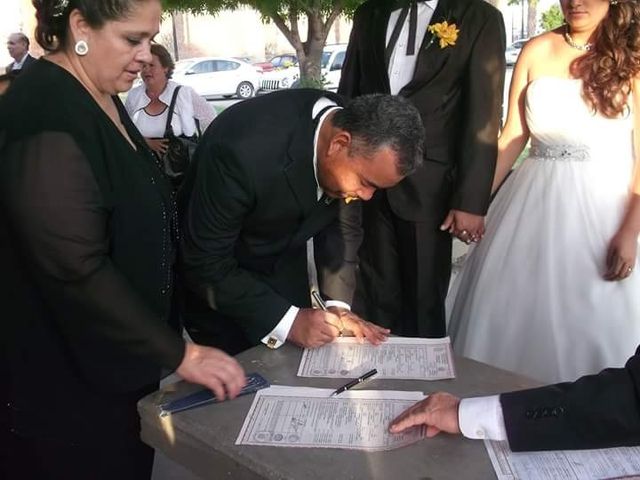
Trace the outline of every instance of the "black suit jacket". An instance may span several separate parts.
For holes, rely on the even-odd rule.
[[[585,376],[573,383],[564,383],[528,390],[504,394],[500,397],[510,446],[513,451],[521,451],[606,448],[610,447],[640,445],[640,346],[633,357],[629,359],[624,368],[606,369],[596,375]]]
[[[316,90],[292,90],[274,93],[235,105],[219,115],[204,135],[185,183],[183,204],[187,206],[184,219],[183,266],[189,290],[199,295],[200,301],[188,295],[186,319],[189,327],[210,332],[215,336],[244,337],[247,346],[256,344],[275,327],[291,305],[310,307],[306,249],[306,242],[335,220],[338,202],[317,201],[317,187],[312,163],[315,126],[312,117],[312,109],[318,99],[325,96],[342,105],[343,101],[338,95]]]
[[[436,38],[427,32],[418,54],[414,78],[398,93],[412,101],[421,113],[426,133],[424,165],[415,173],[387,191],[390,204],[396,214],[407,220],[419,221],[428,218],[441,217],[448,209],[453,208],[477,214],[486,214],[497,153],[497,139],[500,122],[505,68],[505,33],[501,12],[482,0],[440,0],[430,24],[446,20],[457,25],[460,33],[455,45],[441,49]],[[348,97],[372,93],[390,93],[388,71],[384,56],[387,25],[390,13],[395,7],[391,0],[370,0],[359,7],[355,14],[352,32],[343,67],[338,92]]]
[[[21,69],[18,71],[21,71],[36,62],[37,59],[32,56],[28,53],[25,59]],[[15,62],[11,62],[6,68],[6,73],[10,73],[12,70],[13,66]]]

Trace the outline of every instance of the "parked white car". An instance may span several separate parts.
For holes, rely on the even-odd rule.
[[[290,66],[271,70],[270,71],[262,73],[258,91],[261,92],[268,92],[283,89],[291,88],[294,83],[299,77],[300,72],[298,64]]]
[[[332,45],[326,45],[323,51],[321,62],[322,77],[324,82],[324,89],[333,91],[337,90],[340,81],[341,71],[343,65],[346,52],[347,44],[336,44]]]
[[[528,39],[522,39],[514,42],[506,49],[505,54],[506,65],[510,66],[515,64],[517,60],[521,50]]]
[[[253,96],[259,84],[260,74],[253,65],[234,58],[218,57],[200,57],[177,61],[172,79],[178,83],[190,86],[200,95],[204,97],[210,97],[219,96],[230,97],[235,95],[241,98],[248,98]]]
[[[325,89],[336,91],[340,80],[341,71],[346,51],[347,44],[334,44],[332,45],[326,45],[323,51],[321,59],[321,73]],[[267,92],[294,87],[298,87],[299,79],[299,67],[298,65],[287,68],[283,68],[263,73],[259,89],[260,92]]]

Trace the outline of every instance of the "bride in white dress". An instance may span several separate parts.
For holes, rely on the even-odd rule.
[[[450,332],[456,353],[547,382],[570,381],[582,375],[597,372],[606,367],[621,367],[640,341],[640,272],[634,272],[640,221],[640,175],[634,173],[634,140],[639,145],[640,108],[639,51],[640,7],[633,1],[581,0],[560,1],[568,25],[534,38],[525,46],[515,68],[511,86],[508,118],[500,140],[494,190],[499,186],[529,139],[531,144],[528,158],[506,179],[488,211],[485,236],[472,250],[447,299]],[[622,62],[615,67],[604,67],[614,56]]]

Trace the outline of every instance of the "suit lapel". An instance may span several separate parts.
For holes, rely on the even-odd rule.
[[[413,78],[408,84],[403,87],[399,93],[400,95],[407,96],[413,92],[422,88],[426,85],[442,70],[450,56],[458,45],[448,47],[441,49],[438,43],[438,38],[426,31],[419,51]],[[458,10],[459,2],[455,0],[439,0],[438,4],[429,23],[431,25],[444,21],[455,22],[460,29],[460,24],[458,23],[459,14]]]
[[[385,60],[386,37],[389,19],[390,15],[394,8],[394,2],[388,0],[384,0],[379,2],[373,10],[373,17],[370,24],[371,32],[372,57],[371,61],[374,63],[374,67],[369,72],[378,72],[381,77],[379,83],[385,87],[386,91],[381,93],[390,93],[388,70],[388,66]]]
[[[311,111],[302,113],[309,116],[308,121],[302,121],[295,133],[287,153],[289,157],[289,162],[284,169],[284,173],[288,183],[295,197],[305,216],[307,216],[317,202],[316,194],[317,188],[313,166],[313,153],[314,125],[311,118]]]

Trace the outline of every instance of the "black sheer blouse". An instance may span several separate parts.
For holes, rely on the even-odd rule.
[[[172,293],[173,267],[177,237],[175,201],[170,185],[118,100],[121,119],[137,148],[133,148],[84,89],[67,71],[42,59],[20,77],[0,103],[0,262],[2,266],[0,296],[3,330],[3,379],[8,387],[5,413],[11,426],[27,434],[90,435],[98,429],[136,428],[130,404],[159,380],[161,368],[175,370],[184,355],[184,340],[168,326]]]

